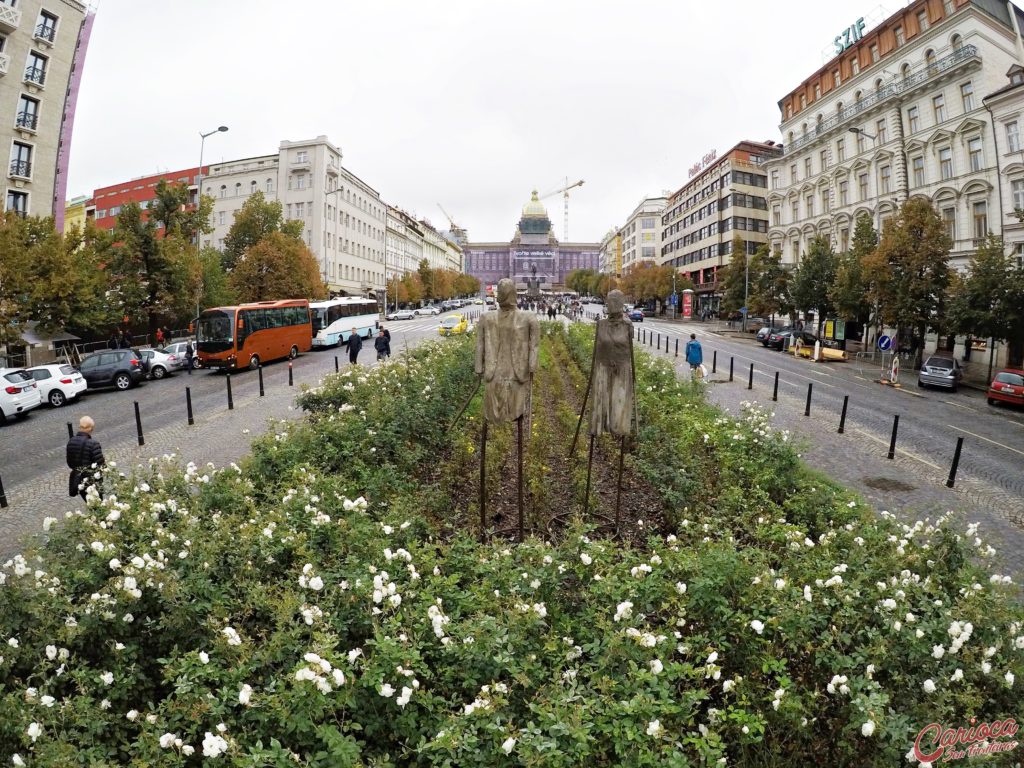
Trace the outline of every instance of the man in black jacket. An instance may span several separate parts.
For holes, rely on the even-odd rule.
[[[352,365],[356,365],[358,360],[358,355],[362,347],[362,339],[356,328],[353,328],[346,342],[350,362]]]
[[[90,485],[99,485],[93,476],[100,466],[106,464],[99,442],[91,437],[94,426],[94,420],[87,415],[80,418],[78,433],[68,441],[66,448],[66,462],[71,471],[69,479],[69,496],[81,495],[85,500],[87,490]]]

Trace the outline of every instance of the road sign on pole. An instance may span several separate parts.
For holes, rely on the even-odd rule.
[[[877,345],[880,351],[887,351],[891,348],[892,344],[892,338],[887,335],[881,335],[877,341]]]

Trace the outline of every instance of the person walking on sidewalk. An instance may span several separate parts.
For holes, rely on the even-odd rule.
[[[702,348],[700,342],[696,340],[696,335],[691,333],[690,338],[685,347],[685,358],[691,369],[691,377],[696,380],[702,379],[702,372],[701,367],[703,360]]]
[[[380,329],[378,335],[374,341],[374,345],[377,355],[377,360],[380,361],[386,358],[389,352],[389,346],[388,339],[386,338],[384,329]]]
[[[190,339],[186,344],[185,351],[187,373],[191,376],[194,366],[194,362],[195,350]]]
[[[99,467],[104,465],[105,461],[100,443],[91,437],[95,425],[92,417],[84,416],[80,418],[78,433],[69,440],[66,446],[66,463],[70,470],[69,483],[69,497],[79,495],[85,500],[89,486],[96,485],[102,497],[102,486],[95,476]]]
[[[352,328],[349,336],[345,343],[348,351],[350,364],[354,365],[358,365],[358,355],[362,347],[362,339],[356,328]]]

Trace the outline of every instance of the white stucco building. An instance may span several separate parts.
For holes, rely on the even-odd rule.
[[[622,270],[624,274],[641,261],[657,262],[661,249],[661,215],[668,201],[666,196],[644,198],[629,216],[620,231],[621,235]]]

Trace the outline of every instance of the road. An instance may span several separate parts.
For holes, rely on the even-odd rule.
[[[81,399],[56,410],[45,405],[32,411],[25,420],[10,420],[0,427],[0,475],[10,507],[0,510],[0,562],[20,550],[19,539],[26,531],[38,531],[45,516],[62,517],[65,511],[80,507],[80,499],[68,499],[65,457],[68,421],[77,429],[78,418],[88,413],[96,422],[95,436],[102,444],[106,458],[122,467],[171,453],[200,465],[210,462],[221,467],[246,455],[252,439],[266,430],[272,419],[295,418],[294,399],[302,384],[316,386],[323,376],[334,371],[336,356],[341,367],[348,366],[345,348],[308,352],[293,361],[293,386],[288,386],[288,361],[272,362],[263,368],[265,397],[259,396],[259,377],[256,371],[240,371],[230,376],[234,409],[229,411],[225,374],[199,370],[188,376],[184,371],[122,392],[112,389],[85,392]],[[426,338],[436,338],[440,316],[384,323],[391,333],[394,355]],[[362,365],[376,364],[372,341],[365,343],[359,359]],[[139,405],[145,445],[138,447],[134,403]],[[190,389],[195,425],[187,425],[186,388]]]

